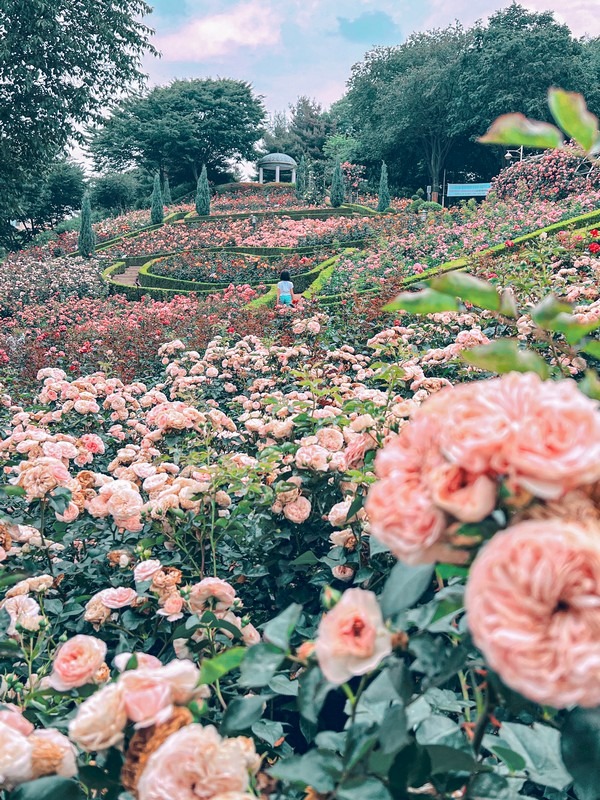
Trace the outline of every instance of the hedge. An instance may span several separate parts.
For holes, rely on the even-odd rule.
[[[328,219],[332,217],[348,217],[356,215],[354,211],[342,208],[335,209],[321,209],[295,210],[277,209],[265,211],[255,211],[241,212],[226,214],[213,214],[205,216],[198,216],[195,212],[191,212],[185,215],[184,220],[186,224],[199,224],[203,222],[208,222],[222,220],[241,220],[253,217],[262,218],[275,216],[278,217],[288,217],[292,219]]]

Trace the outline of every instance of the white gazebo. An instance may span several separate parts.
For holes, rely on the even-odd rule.
[[[264,174],[265,170],[270,170],[275,172],[275,182],[280,182],[282,172],[291,172],[291,182],[295,184],[296,178],[296,174],[297,162],[291,157],[282,153],[272,153],[263,157],[258,161],[259,179],[260,184],[264,183]]]

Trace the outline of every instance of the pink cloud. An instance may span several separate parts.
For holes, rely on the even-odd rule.
[[[241,49],[255,49],[280,43],[280,30],[283,19],[281,13],[259,0],[245,0],[227,11],[191,19],[175,32],[158,37],[156,43],[165,61],[204,62],[230,55]]]

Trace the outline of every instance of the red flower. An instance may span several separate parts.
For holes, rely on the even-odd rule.
[[[596,254],[600,252],[600,243],[596,242],[594,242],[589,245],[589,250],[592,254]]]
[[[231,326],[227,328],[227,332],[231,334],[235,332],[235,328],[232,326]]]
[[[504,243],[507,248],[511,248],[514,247],[514,243],[512,240],[508,240]]]
[[[593,229],[590,231],[590,235],[594,238],[596,238],[600,235],[600,231],[597,229]]]

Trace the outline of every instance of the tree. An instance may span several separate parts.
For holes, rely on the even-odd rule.
[[[10,179],[13,189],[26,177],[38,171],[61,153],[69,140],[79,136],[80,127],[96,115],[124,88],[142,82],[141,59],[145,52],[156,52],[148,42],[152,31],[141,21],[152,9],[144,0],[80,0],[76,3],[59,0],[3,0],[0,9],[0,168],[4,185]]]
[[[163,198],[164,204],[168,206],[168,205],[172,204],[172,200],[170,188],[169,180],[168,176],[165,176],[163,186]]]
[[[337,208],[343,204],[345,197],[345,191],[343,174],[340,163],[338,162],[333,171],[330,198],[332,207]]]
[[[261,137],[265,112],[260,98],[254,96],[251,86],[246,82],[227,79],[175,80],[167,86],[155,88],[144,96],[127,99],[120,104],[109,119],[91,133],[89,148],[98,168],[122,171],[138,166],[151,173],[158,171],[162,180],[166,173],[176,183],[197,182],[203,163],[213,179],[221,179],[230,168],[231,162],[255,159],[254,145]]]
[[[385,162],[382,162],[381,169],[377,210],[380,212],[386,211],[390,204],[390,196],[388,184],[388,180],[387,167]]]
[[[80,255],[86,258],[90,258],[94,254],[95,250],[96,236],[92,226],[91,213],[91,208],[89,196],[86,192],[83,198],[80,219],[80,230],[78,240],[78,251]]]
[[[439,192],[442,170],[457,136],[451,126],[458,92],[462,57],[470,42],[470,34],[458,24],[442,29],[413,34],[402,46],[390,48],[376,48],[367,54],[364,62],[354,66],[348,96],[360,128],[359,136],[367,160],[398,164],[400,152],[404,164],[423,164],[423,171],[432,184],[434,194]]]
[[[359,142],[355,137],[348,134],[334,133],[327,137],[323,146],[323,152],[325,157],[334,162],[338,161],[343,162],[351,162],[355,159],[359,146]]]
[[[151,211],[150,220],[152,225],[154,225],[162,223],[164,218],[164,208],[160,182],[160,177],[158,173],[156,173],[154,180],[151,202]]]
[[[306,96],[300,96],[295,105],[291,109],[289,132],[291,142],[288,154],[295,158],[299,158],[303,154],[315,162],[324,159],[323,147],[327,137],[332,131],[332,126],[323,111],[321,105]]]
[[[584,44],[573,37],[568,27],[556,21],[551,12],[538,13],[529,11],[513,2],[509,7],[493,14],[485,25],[478,23],[473,30],[471,46],[462,54],[459,84],[459,97],[455,107],[454,130],[474,136],[483,134],[494,119],[508,109],[539,119],[550,120],[546,99],[548,87],[554,85],[565,89],[584,93],[592,103],[598,102],[597,88],[600,81],[600,64],[584,58]],[[593,56],[594,46],[589,44],[587,54]],[[592,110],[599,112],[600,108],[592,106]]]
[[[303,154],[298,165],[296,176],[296,187],[295,192],[297,200],[302,201],[306,193],[307,187],[307,168],[306,159]]]
[[[138,185],[134,176],[128,173],[109,173],[98,178],[94,182],[91,195],[91,199],[95,207],[101,208],[113,213],[121,214],[133,207],[138,191]]]
[[[210,191],[207,174],[206,166],[204,164],[198,181],[195,206],[196,206],[196,211],[199,216],[206,216],[210,215]]]

